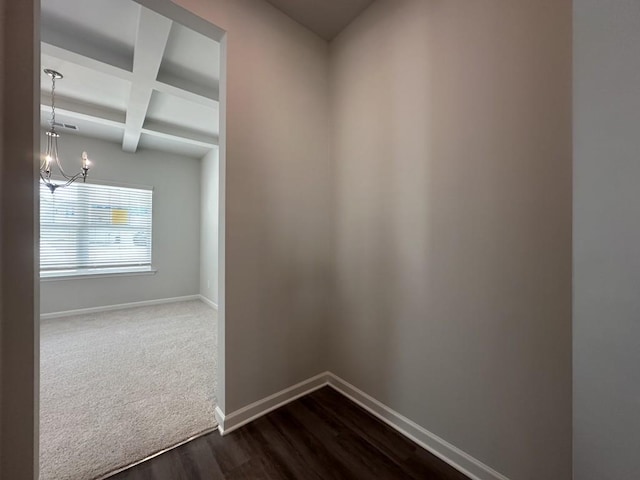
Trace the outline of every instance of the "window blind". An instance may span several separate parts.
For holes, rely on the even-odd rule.
[[[69,273],[89,273],[96,269],[124,269],[134,267],[151,266],[152,238],[152,190],[95,184],[75,183],[67,187],[57,189],[53,195],[44,184],[40,184],[40,271],[47,276]]]

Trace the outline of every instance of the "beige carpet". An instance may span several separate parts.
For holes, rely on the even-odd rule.
[[[199,300],[41,321],[41,345],[40,454],[41,480],[88,480],[98,477],[215,426],[216,335],[217,313]]]

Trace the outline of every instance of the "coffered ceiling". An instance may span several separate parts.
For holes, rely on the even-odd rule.
[[[266,0],[270,3],[300,23],[326,40],[331,40],[375,0]]]
[[[57,70],[65,76],[56,83],[56,117],[58,122],[77,127],[77,130],[58,126],[61,134],[80,134],[119,143],[126,152],[134,152],[139,148],[157,149],[200,158],[218,143],[219,121],[219,82],[220,44],[139,5],[131,0],[42,0],[41,15],[41,67]],[[51,108],[51,79],[42,72],[41,83],[41,125],[47,129]]]

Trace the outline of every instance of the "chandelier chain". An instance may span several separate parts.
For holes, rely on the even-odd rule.
[[[55,97],[56,79],[54,75],[52,78],[52,88],[51,92],[52,98],[52,107],[51,126],[52,130],[55,130],[56,106],[55,108]]]

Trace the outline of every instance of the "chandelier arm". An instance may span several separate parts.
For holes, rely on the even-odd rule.
[[[47,136],[47,147],[43,164],[43,166],[45,173],[50,171],[52,160],[52,136],[51,136],[49,131],[46,136]]]
[[[61,174],[61,176],[68,180],[75,178],[74,176],[71,176],[65,173],[62,167],[60,160],[56,157],[56,163]]]
[[[72,177],[69,177],[65,183],[56,184],[52,182],[50,177],[44,177],[40,172],[40,177],[44,184],[50,188],[52,193],[57,188],[62,187],[66,187],[73,183],[77,179],[82,177],[84,180],[87,176],[82,173],[84,172],[80,172]],[[52,184],[55,188],[51,188]]]
[[[69,177],[67,182],[64,185],[65,187],[69,185],[82,176],[83,176],[82,172],[81,172],[71,177]]]
[[[78,178],[79,173],[74,176],[67,174],[66,173],[63,168],[60,160],[58,154],[58,152],[57,137],[54,137],[53,144],[53,153],[54,153],[53,157],[55,160],[57,166],[62,176],[66,179],[71,181],[71,182],[77,178]]]

